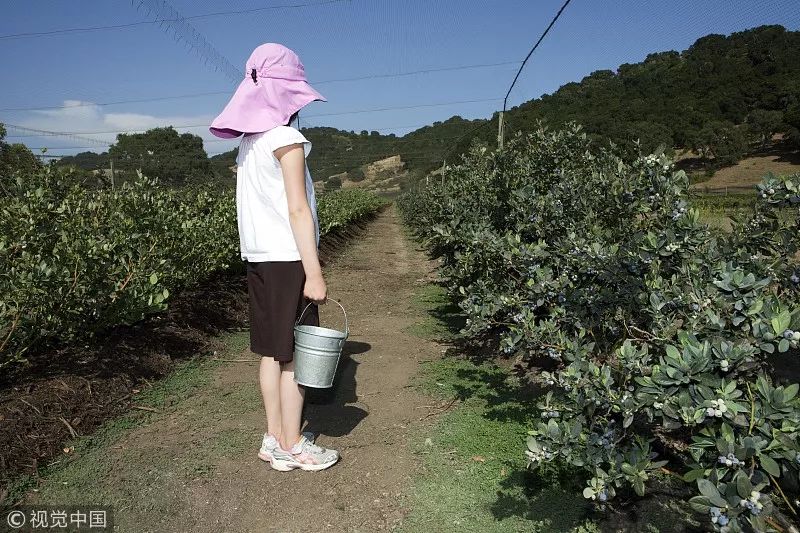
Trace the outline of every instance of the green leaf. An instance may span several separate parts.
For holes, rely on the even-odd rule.
[[[780,467],[776,461],[769,456],[765,454],[759,454],[759,460],[764,470],[768,473],[774,477],[780,477]]]
[[[789,328],[791,321],[791,315],[786,309],[779,314],[773,317],[771,321],[771,324],[776,335],[781,335],[785,330]]]
[[[668,357],[672,358],[677,360],[681,358],[681,352],[674,346],[670,345],[666,345],[665,348]]]
[[[700,513],[707,514],[711,507],[710,503],[706,497],[700,496],[695,496],[689,499],[689,503],[693,510]]]
[[[528,449],[531,451],[536,452],[538,453],[542,451],[541,447],[533,436],[529,436],[526,441]]]
[[[559,438],[561,433],[558,425],[555,420],[551,418],[548,422],[547,427],[548,433],[551,438],[555,440]]]
[[[701,468],[700,469],[696,469],[688,471],[683,476],[683,480],[687,482],[691,482],[701,478],[705,475],[705,470]]]
[[[760,313],[763,308],[764,303],[762,299],[757,299],[753,304],[746,312],[749,316],[751,316]]]
[[[783,393],[784,403],[787,403],[797,396],[798,392],[800,389],[800,384],[795,383],[786,387]]]
[[[623,428],[627,428],[632,424],[634,417],[635,416],[631,413],[624,418],[623,423]]]
[[[707,479],[698,479],[697,483],[700,493],[704,496],[713,504],[720,507],[725,507],[727,503],[720,494],[716,486]]]
[[[752,490],[753,490],[752,484],[748,476],[742,471],[738,471],[736,478],[736,484],[737,492],[740,497],[744,499],[749,498]]]
[[[779,342],[778,346],[778,350],[780,353],[784,353],[788,351],[790,347],[790,343],[789,340],[784,338]]]
[[[730,395],[736,388],[737,383],[735,382],[737,381],[732,381],[727,384],[723,390],[726,395]]]
[[[156,273],[152,273],[149,278],[150,283],[154,285],[158,282],[158,277]]]

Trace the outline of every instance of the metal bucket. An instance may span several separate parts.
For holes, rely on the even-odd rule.
[[[295,372],[294,379],[297,383],[306,386],[318,388],[328,388],[332,386],[338,363],[344,344],[349,334],[349,330],[346,312],[341,304],[333,300],[328,300],[335,303],[342,309],[345,319],[345,332],[332,329],[307,325],[299,325],[311,304],[307,305],[296,322],[294,329],[295,348],[294,353]]]

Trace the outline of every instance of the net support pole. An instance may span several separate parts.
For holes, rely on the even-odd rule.
[[[504,111],[500,111],[498,118],[498,148],[501,149],[503,148],[504,140]]]

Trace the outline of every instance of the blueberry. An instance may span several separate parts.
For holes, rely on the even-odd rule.
[[[790,278],[791,282],[795,284],[800,284],[800,276],[796,275],[798,274],[793,274]]]
[[[604,490],[598,494],[598,500],[602,502],[606,502],[608,498],[607,492]]]
[[[794,335],[794,331],[788,329],[783,332],[783,337],[786,339],[792,339]]]

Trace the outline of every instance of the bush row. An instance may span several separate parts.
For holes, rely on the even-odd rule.
[[[362,189],[355,188],[342,190],[324,194],[318,199],[318,212],[321,236],[346,226],[354,221],[369,216],[377,211],[387,203],[383,198]]]
[[[112,326],[133,323],[154,312],[164,311],[172,294],[240,262],[234,193],[203,186],[177,190],[142,176],[118,188],[90,191],[77,186],[67,170],[47,169],[36,175],[14,180],[0,201],[0,367],[25,359],[25,353],[48,343],[68,343],[93,335]],[[382,201],[362,192],[325,194],[318,200],[322,235],[377,210]]]
[[[586,471],[585,497],[604,507],[612,507],[619,492],[642,495],[653,476],[681,476],[696,492],[687,505],[706,515],[708,527],[721,531],[767,531],[776,516],[794,516],[800,491],[800,402],[796,375],[781,383],[767,372],[769,358],[796,348],[800,339],[800,272],[792,259],[798,251],[798,206],[800,202],[800,178],[766,178],[758,189],[760,201],[727,234],[708,229],[689,200],[687,176],[661,154],[643,156],[631,161],[591,145],[577,125],[558,132],[543,129],[515,139],[501,152],[475,147],[458,166],[448,168],[445,182],[410,192],[400,203],[407,221],[442,261],[441,273],[466,316],[465,339],[497,338],[502,351],[515,354],[544,392],[530,404],[534,417],[526,452],[532,468],[552,461]]]

